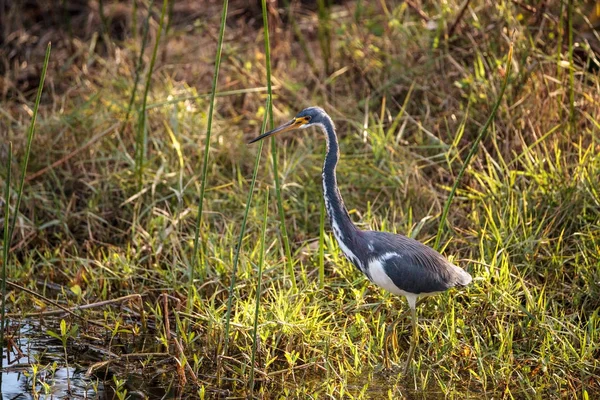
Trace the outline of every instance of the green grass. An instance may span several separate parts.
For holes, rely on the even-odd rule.
[[[93,361],[76,360],[77,348],[102,337],[101,346],[113,354],[108,368],[119,383],[135,372],[152,376],[162,370],[163,381],[210,398],[230,389],[231,395],[270,398],[434,398],[438,397],[551,398],[595,398],[600,396],[600,135],[600,82],[598,75],[571,61],[575,45],[562,46],[562,17],[551,6],[541,30],[528,24],[535,18],[514,4],[483,1],[471,4],[450,39],[444,35],[464,2],[453,0],[421,10],[439,25],[427,31],[420,16],[404,3],[348,2],[342,7],[323,1],[313,8],[285,10],[295,23],[270,18],[270,45],[259,22],[247,23],[244,6],[234,1],[229,3],[227,34],[219,18],[222,4],[208,6],[198,21],[177,20],[177,7],[156,53],[154,73],[148,75],[147,94],[131,95],[139,70],[139,33],[114,44],[118,52],[89,52],[90,37],[68,65],[51,64],[47,73],[54,86],[41,99],[28,168],[25,159],[32,93],[8,97],[0,106],[0,128],[14,144],[13,161],[32,174],[68,157],[25,185],[6,267],[8,279],[40,294],[36,296],[9,285],[7,314],[10,319],[54,308],[44,297],[69,308],[140,293],[148,327],[136,301],[99,305],[76,313],[112,329],[89,326],[69,315],[47,322],[46,330],[58,332],[61,318],[79,327],[78,337],[66,340],[67,361],[88,367]],[[470,287],[429,298],[418,308],[420,339],[410,377],[402,377],[399,368],[382,371],[384,354],[389,353],[392,363],[402,365],[410,344],[410,315],[405,300],[376,288],[343,258],[326,223],[322,225],[321,169],[325,140],[319,132],[301,131],[276,138],[274,159],[261,159],[252,175],[261,147],[246,144],[270,118],[271,104],[274,124],[286,121],[307,105],[321,105],[332,115],[340,135],[341,157],[337,180],[353,220],[361,227],[404,233],[432,246],[442,224],[441,252],[475,277]],[[148,132],[143,168],[135,169],[138,132]],[[132,353],[153,353],[133,362],[122,353],[123,342]],[[572,9],[573,43],[577,42],[579,6]],[[131,109],[144,109],[145,121],[128,117]],[[152,21],[147,40],[156,41],[158,24]],[[115,125],[119,127],[89,145],[88,140]],[[190,289],[189,280],[202,265],[202,276]],[[31,368],[40,371],[49,361],[41,360]],[[277,176],[281,203],[265,194],[277,194]],[[485,125],[500,97],[495,118]],[[65,56],[62,46],[52,57]],[[18,200],[11,196],[11,215]],[[288,236],[290,258],[283,241]]]

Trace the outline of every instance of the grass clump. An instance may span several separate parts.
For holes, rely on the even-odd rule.
[[[570,24],[561,24],[567,4],[534,10],[515,3],[484,1],[466,5],[457,1],[426,5],[353,1],[333,5],[323,1],[311,8],[294,1],[283,11],[264,1],[266,20],[260,18],[262,9],[230,0],[225,31],[220,21],[222,5],[209,2],[201,11],[188,1],[175,2],[155,56],[141,50],[158,38],[158,8],[104,6],[100,34],[76,29],[85,20],[73,12],[69,31],[49,30],[47,36],[56,36],[46,89],[42,97],[11,248],[4,254],[9,284],[7,296],[8,331],[27,315],[46,315],[43,331],[58,332],[60,321],[79,328],[77,336],[65,342],[65,363],[86,365],[95,376],[126,394],[127,378],[140,375],[148,385],[209,397],[218,396],[376,398],[455,396],[595,398],[600,394],[600,313],[600,184],[598,76],[577,62],[576,52],[586,47],[578,17],[586,14],[585,6],[570,6]],[[309,104],[324,106],[337,124],[342,156],[338,170],[340,189],[354,221],[363,227],[401,232],[433,245],[454,183],[461,174],[439,241],[442,252],[476,278],[467,290],[431,297],[419,308],[421,339],[413,375],[407,380],[396,371],[380,372],[386,352],[395,364],[402,362],[410,344],[405,302],[374,287],[342,257],[322,218],[320,173],[325,139],[308,131],[276,139],[271,159],[254,164],[260,151],[245,144],[261,130],[261,121],[284,121]],[[0,129],[14,145],[12,166],[23,165],[34,94],[20,78],[44,58],[31,42],[7,43],[13,50],[3,79]],[[138,60],[150,70],[147,97],[131,92],[141,71]],[[90,361],[78,357],[76,345],[94,343],[106,352]],[[506,81],[508,85],[485,137],[476,142]],[[16,19],[6,29],[40,33],[40,26]],[[136,169],[139,132],[146,138],[143,168]],[[149,17],[147,27],[129,37],[133,22]],[[190,275],[201,265],[202,274],[190,290]],[[37,371],[52,363],[43,356],[32,367]],[[266,192],[277,195],[277,177],[281,201],[267,200]],[[72,309],[53,320],[57,306]],[[268,26],[270,42],[264,50],[264,26]],[[158,368],[165,368],[161,380],[151,380]],[[220,73],[214,72],[222,43]],[[128,115],[139,108],[144,120]],[[7,205],[16,216],[15,197]]]

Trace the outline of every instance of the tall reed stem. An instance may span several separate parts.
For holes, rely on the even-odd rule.
[[[11,241],[18,217],[27,170],[28,163],[30,156],[32,143],[34,135],[37,117],[51,52],[51,43],[49,42],[47,46],[43,65],[34,106],[33,113],[27,135],[27,141],[24,158],[21,171],[21,177],[17,193],[17,200],[14,209],[14,214],[9,228],[9,210],[12,152],[12,142],[9,142],[8,150],[7,171],[5,194],[5,211],[3,247],[2,284],[2,307],[0,317],[0,346],[4,346],[5,311],[6,307],[6,272]],[[2,361],[0,361],[0,368],[2,368]]]
[[[229,337],[231,313],[235,287],[238,264],[244,235],[249,211],[252,201],[254,189],[260,161],[263,144],[262,140],[259,145],[255,160],[253,172],[243,218],[240,230],[240,234],[238,240],[234,256],[232,272],[227,304],[225,332],[225,342],[222,354],[227,355],[229,343]],[[265,112],[261,128],[261,133],[266,130],[268,114]],[[267,97],[266,111],[270,105],[271,98]]]
[[[11,175],[12,151],[12,142],[8,142],[8,149],[5,188],[5,199],[3,243],[2,272],[2,280],[1,284],[2,298],[2,305],[0,319],[0,347],[4,348],[5,313],[6,309],[6,286],[8,255],[10,247],[9,228],[9,223],[10,211],[9,211]],[[3,368],[3,357],[0,356],[0,369]],[[0,375],[0,383],[1,381],[1,374]]]
[[[287,230],[285,222],[285,212],[283,206],[281,191],[281,183],[279,178],[277,148],[275,144],[275,138],[271,137],[271,152],[276,195],[277,202],[280,220],[280,224],[282,239],[284,246],[286,260],[287,272],[290,278],[293,289],[297,291],[297,285]],[[271,69],[270,44],[266,0],[262,0],[262,10],[264,33],[265,56],[266,68],[268,97],[272,98]],[[270,103],[268,109],[269,119],[269,125],[270,129],[274,129],[274,122],[272,105]]]
[[[228,4],[228,0],[224,0],[223,4],[217,48],[210,100],[207,124],[207,130],[205,142],[202,171],[201,176],[201,184],[196,222],[193,251],[188,271],[189,286],[188,287],[188,311],[191,311],[194,298],[194,273],[197,260],[199,241],[199,235],[203,211],[203,206],[205,194],[209,158],[210,142],[212,130],[212,125],[219,72],[220,68],[223,41],[226,23]],[[205,268],[201,269],[203,280],[205,277]]]
[[[260,250],[258,268],[257,286],[256,290],[255,309],[253,329],[253,339],[251,360],[250,385],[250,395],[252,395],[254,391],[254,377],[256,353],[258,345],[257,343],[258,331],[258,319],[260,308],[260,303],[262,287],[262,276],[265,252],[266,232],[268,218],[269,192],[268,187],[265,192],[265,207],[263,217],[263,222],[261,236]]]

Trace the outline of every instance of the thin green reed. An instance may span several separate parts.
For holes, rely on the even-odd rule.
[[[103,0],[99,0],[98,5],[98,10],[101,22],[102,34],[103,38],[106,39],[108,38],[108,30],[107,25],[108,27],[108,23],[104,9],[104,2]]]
[[[1,289],[2,293],[2,304],[0,320],[0,346],[4,346],[5,315],[6,303],[6,279],[7,275],[6,272],[8,260],[8,255],[10,247],[9,229],[9,220],[10,214],[9,210],[11,175],[12,151],[12,142],[8,142],[8,156],[6,169],[5,192],[5,198],[4,205],[5,203],[4,218],[3,252],[2,275],[2,285]],[[0,357],[0,370],[3,366],[3,357]]]
[[[233,299],[236,280],[237,269],[244,235],[245,231],[248,214],[252,200],[260,160],[263,146],[263,141],[260,141],[254,165],[253,173],[243,218],[240,230],[240,233],[236,247],[233,263],[233,267],[228,295],[225,331],[225,341],[222,355],[227,355],[229,343],[229,337],[231,313]],[[261,128],[261,133],[266,130],[268,116],[266,111],[265,113]],[[265,110],[268,110],[271,104],[271,97],[268,95]]]
[[[221,60],[223,40],[224,37],[228,5],[228,0],[225,0],[223,4],[215,63],[209,107],[207,123],[207,131],[206,135],[201,176],[201,184],[195,231],[192,257],[188,269],[189,284],[188,291],[188,312],[192,309],[194,297],[194,274],[199,242],[199,235],[203,211],[203,205],[206,188],[206,182],[208,166],[211,135],[216,93]],[[201,270],[203,280],[205,277],[205,273],[204,268]]]
[[[290,277],[293,289],[296,290],[297,288],[296,280],[288,233],[285,222],[285,212],[283,206],[281,191],[281,184],[278,171],[278,165],[277,148],[275,144],[275,138],[271,137],[271,152],[277,204],[280,218],[281,234],[285,252],[287,269]],[[270,44],[266,0],[262,0],[262,10],[264,33],[265,54],[267,86],[268,96],[272,99],[271,69]],[[272,104],[269,104],[268,110],[269,118],[269,124],[271,130],[274,126],[274,122]]]
[[[168,12],[168,16],[167,25],[165,31],[167,35],[171,26],[171,23],[173,19],[174,3],[175,5],[176,0],[172,0],[169,5]]]
[[[513,51],[513,45],[511,41],[507,59],[504,80],[498,97],[488,118],[471,147],[469,152],[455,180],[444,206],[439,225],[435,241],[434,248],[438,249],[442,234],[446,221],[450,205],[452,201],[457,188],[471,160],[477,151],[480,142],[484,139],[491,124],[494,119],[503,97],[509,80],[511,70]]]
[[[34,130],[42,94],[51,51],[51,43],[49,42],[47,46],[46,52],[36,98],[31,122],[29,127],[25,155],[21,171],[21,178],[17,194],[17,201],[14,209],[15,211],[11,224],[9,232],[9,240],[12,239],[12,234],[14,230],[22,197],[22,195],[32,143],[34,134]]]
[[[151,84],[151,80],[154,67],[156,61],[158,48],[164,23],[168,2],[168,0],[163,0],[157,35],[152,54],[143,94],[142,105],[139,116],[138,131],[136,142],[136,171],[138,175],[138,182],[140,189],[142,185],[143,167],[147,141],[146,114],[147,100]]]
[[[258,325],[258,318],[259,314],[262,285],[262,277],[265,252],[266,237],[267,221],[268,221],[269,189],[267,188],[265,192],[265,203],[261,236],[260,250],[258,268],[258,279],[256,291],[254,322],[253,327],[253,340],[251,360],[250,383],[250,394],[252,397],[254,390],[254,380],[255,364],[257,347]]]
[[[137,13],[138,9],[137,0],[133,0],[132,2],[131,17],[131,33],[134,40],[137,38]]]
[[[324,196],[320,196],[321,199],[320,204],[320,210],[319,233],[319,263],[318,268],[319,286],[320,290],[324,288],[325,272],[325,252],[324,248],[326,231],[325,233],[325,222],[326,216],[325,201]],[[325,147],[322,154],[324,160],[325,159],[327,151]]]
[[[325,209],[324,200],[322,197],[320,204],[320,212],[319,235],[319,264],[318,268],[319,282],[319,288],[322,289],[324,288],[324,281],[325,277],[324,266],[324,250],[325,228]]]
[[[151,0],[148,7],[148,13],[145,20],[143,28],[141,48],[138,57],[135,70],[134,83],[128,104],[125,117],[122,126],[120,133],[122,133],[124,126],[127,124],[135,98],[135,95],[137,91],[137,87],[139,83],[140,76],[143,63],[143,57],[147,43],[149,27],[149,22],[151,15],[151,11],[154,4],[154,0]],[[138,8],[137,7],[137,2],[134,1],[134,7]],[[136,16],[134,12],[133,16],[136,21]]]
[[[5,209],[3,255],[2,278],[2,309],[0,318],[1,322],[0,327],[0,345],[4,344],[4,338],[6,295],[6,271],[8,260],[8,255],[12,238],[19,212],[30,153],[35,130],[35,125],[38,113],[51,51],[51,44],[49,41],[46,51],[35,102],[32,117],[27,135],[27,142],[21,172],[21,177],[17,193],[17,199],[12,220],[9,228],[9,208],[12,153],[12,142],[9,142],[5,196]],[[3,366],[0,361],[0,368]]]

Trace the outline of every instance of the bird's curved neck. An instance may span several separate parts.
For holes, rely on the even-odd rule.
[[[321,124],[321,126],[326,135],[327,141],[327,151],[323,168],[323,187],[326,210],[329,217],[330,223],[335,236],[338,241],[345,241],[348,239],[345,235],[354,233],[357,229],[352,222],[339,191],[336,176],[336,168],[339,158],[339,148],[334,126],[332,121],[327,117]]]

